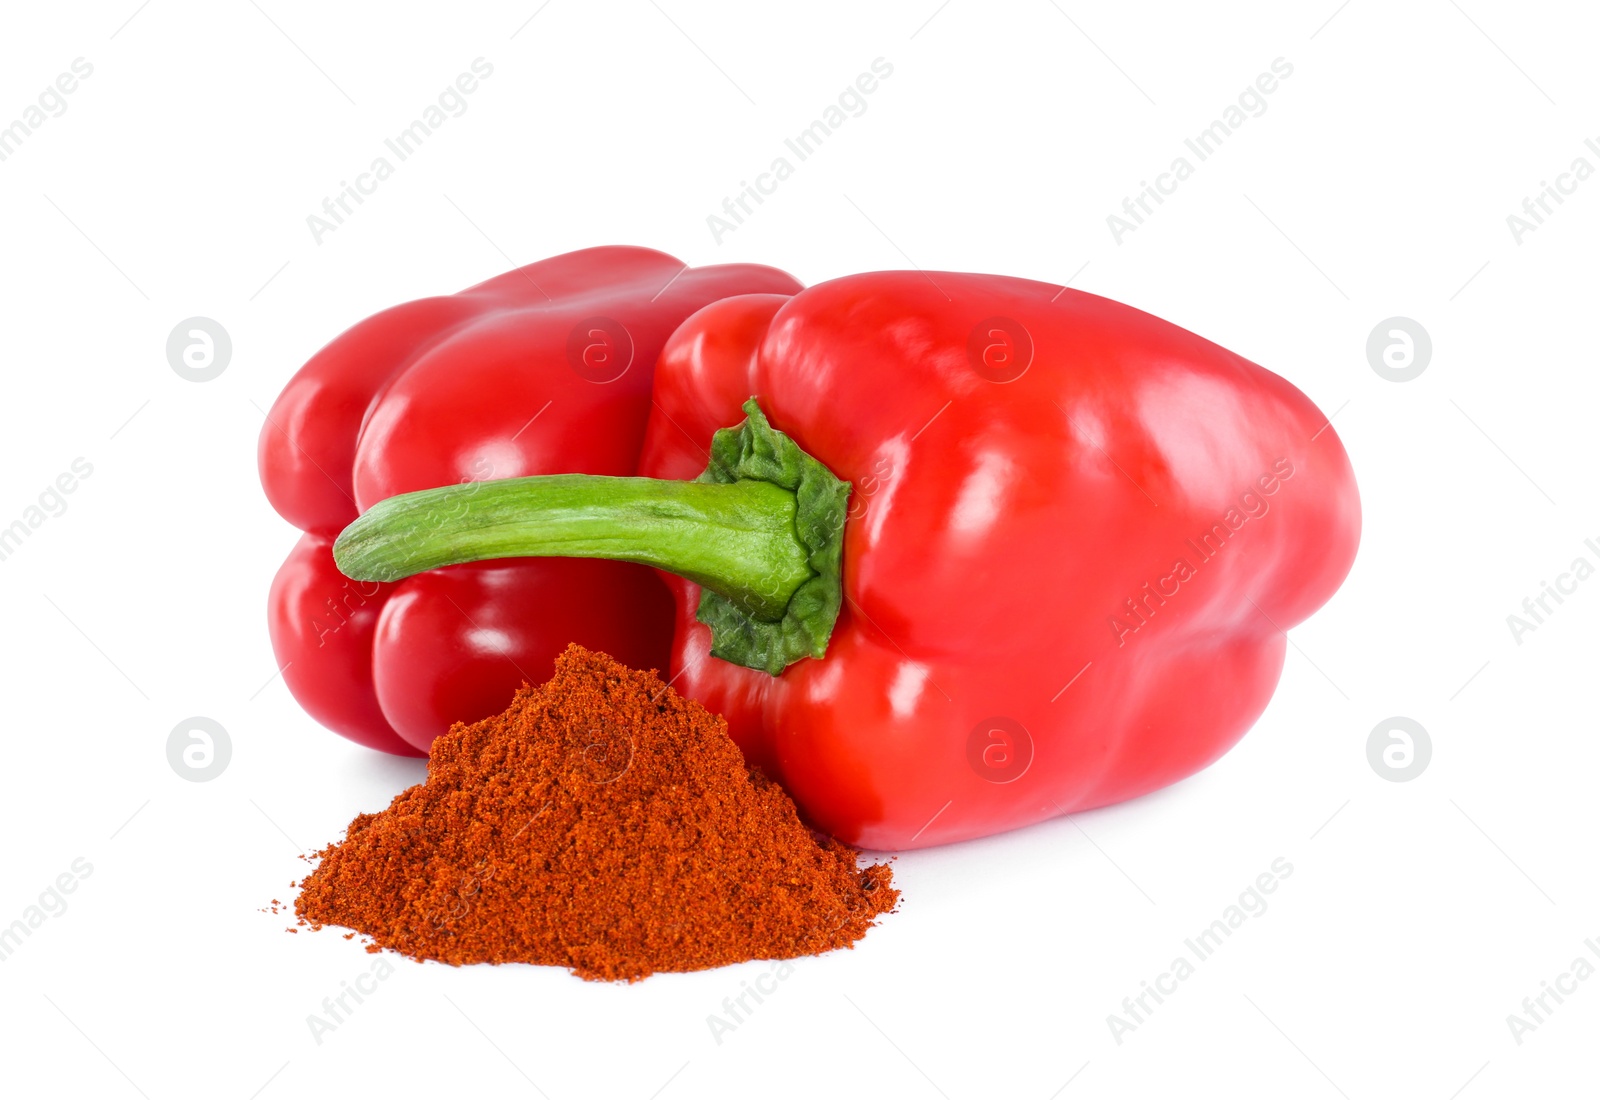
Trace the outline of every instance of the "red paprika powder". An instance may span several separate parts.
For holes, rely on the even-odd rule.
[[[573,645],[556,661],[554,678],[539,687],[523,686],[505,713],[473,724],[459,723],[432,744],[426,781],[399,794],[385,811],[355,817],[344,841],[325,848],[294,903],[297,914],[312,926],[340,925],[370,936],[369,952],[389,948],[410,956],[453,964],[517,962],[566,966],[585,979],[634,981],[657,971],[693,971],[753,959],[787,958],[851,946],[899,899],[886,863],[859,869],[854,850],[806,829],[784,789],[757,770],[748,769],[722,718],[674,692],[657,677]]]

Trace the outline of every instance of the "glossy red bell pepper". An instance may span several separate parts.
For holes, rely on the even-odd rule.
[[[304,534],[273,582],[268,607],[272,645],[288,688],[313,718],[362,745],[417,756],[453,723],[499,712],[521,682],[548,679],[555,655],[573,640],[638,666],[665,666],[672,629],[671,598],[650,570],[619,562],[552,558],[473,564],[416,576],[394,585],[351,581],[337,571],[330,552],[333,537],[372,502],[413,490],[558,471],[624,475],[635,470],[649,412],[653,368],[663,342],[682,320],[706,304],[734,293],[799,290],[793,278],[773,269],[745,264],[692,269],[664,253],[633,247],[601,247],[559,256],[507,273],[452,296],[419,300],[378,313],[339,336],[294,375],[267,415],[258,446],[261,479],[271,504]]]
[[[349,575],[387,579],[443,562],[552,552],[625,558],[670,570],[678,607],[674,686],[724,715],[747,757],[780,778],[812,823],[853,845],[900,850],[989,834],[1151,792],[1209,765],[1237,741],[1265,709],[1283,666],[1287,631],[1329,599],[1351,567],[1359,539],[1360,509],[1352,468],[1336,433],[1309,399],[1283,378],[1170,323],[1104,298],[1031,281],[982,275],[890,271],[838,279],[789,297],[760,295],[722,300],[690,318],[663,350],[640,478],[532,478],[385,501],[342,534],[335,554]]]

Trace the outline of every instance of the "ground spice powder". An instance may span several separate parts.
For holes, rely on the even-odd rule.
[[[637,671],[574,644],[557,660],[553,679],[538,687],[523,686],[505,713],[473,724],[458,724],[431,747],[426,781],[399,794],[385,811],[355,817],[344,841],[322,850],[317,868],[301,883],[294,909],[306,924],[343,926],[370,936],[369,952],[389,948],[413,957],[455,964],[517,962],[565,966],[588,980],[638,980],[657,971],[689,971],[750,960],[789,958],[850,946],[899,899],[886,864],[859,869],[854,850],[807,830],[781,786],[746,765],[722,718],[669,689],[653,672]]]

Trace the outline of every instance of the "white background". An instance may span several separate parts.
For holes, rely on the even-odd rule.
[[[1600,938],[1593,680],[1600,581],[1590,580],[1517,645],[1505,620],[1600,536],[1593,477],[1595,252],[1600,180],[1589,180],[1519,245],[1505,219],[1600,137],[1595,14],[1576,5],[1371,2],[1090,5],[1081,0],[764,6],[660,1],[338,6],[287,0],[8,5],[0,25],[0,122],[16,117],[78,56],[95,66],[67,105],[0,166],[0,525],[11,522],[80,455],[94,473],[0,570],[5,692],[0,924],[10,923],[80,856],[94,871],[0,969],[0,1085],[7,1093],[174,1097],[424,1094],[668,1097],[735,1095],[1497,1097],[1592,1093],[1600,980],[1589,980],[1517,1044],[1506,1020]],[[348,324],[386,305],[466,286],[522,262],[613,241],[656,246],[692,263],[761,260],[810,281],[899,266],[999,272],[1076,285],[1156,312],[1284,374],[1333,415],[1362,485],[1366,530],[1356,567],[1335,600],[1295,633],[1281,688],[1243,744],[1204,774],[1137,802],[897,860],[904,905],[852,951],[804,961],[748,1021],[716,1043],[706,1018],[767,963],[607,987],[548,968],[399,966],[320,1046],[305,1019],[373,961],[335,933],[285,935],[286,919],[257,911],[306,870],[299,857],[421,776],[421,766],[359,750],[306,719],[276,677],[263,619],[268,582],[296,537],[259,493],[254,449],[264,410],[299,363]],[[320,246],[304,221],[480,55],[495,71],[444,129]],[[1281,56],[1295,69],[1251,120],[1139,230],[1116,243],[1105,219]],[[895,73],[738,231],[716,243],[705,219],[881,56]],[[1295,869],[1257,915],[1119,1045],[1106,1022],[1279,856]],[[168,331],[191,315],[215,317],[233,336],[233,361],[215,382],[182,381],[164,357]],[[232,765],[214,782],[187,783],[166,762],[167,732],[191,714],[215,718],[232,734]],[[1417,780],[1391,783],[1367,763],[1368,733],[1391,715],[1411,716],[1431,734],[1432,762]],[[1386,381],[1366,361],[1368,332],[1395,314],[1427,327],[1435,354],[1415,382]]]

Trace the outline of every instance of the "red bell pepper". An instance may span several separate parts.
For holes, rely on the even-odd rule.
[[[341,536],[335,555],[350,576],[389,579],[449,561],[553,553],[623,558],[670,570],[678,608],[674,686],[724,715],[748,759],[780,778],[812,823],[853,845],[896,850],[976,837],[1144,794],[1198,771],[1230,748],[1264,711],[1285,662],[1286,631],[1328,600],[1351,567],[1359,538],[1359,501],[1350,462],[1327,418],[1285,379],[1183,329],[1105,298],[1020,279],[951,273],[889,272],[842,278],[788,297],[761,295],[724,299],[690,318],[663,350],[640,478],[534,477],[383,501]]]
[[[509,272],[453,296],[422,299],[378,313],[339,336],[293,376],[267,416],[258,445],[262,483],[274,508],[305,533],[278,573],[268,603],[273,648],[290,691],[314,718],[354,741],[390,752],[420,756],[455,720],[473,720],[501,710],[522,681],[548,679],[555,656],[572,640],[640,666],[665,666],[672,629],[671,598],[649,570],[621,562],[538,559],[468,565],[391,584],[355,582],[338,573],[330,553],[333,537],[371,503],[411,490],[562,471],[625,475],[635,470],[649,413],[653,367],[665,338],[693,311],[730,294],[798,291],[799,283],[775,269],[744,264],[692,269],[662,252],[607,246],[559,256]]]

